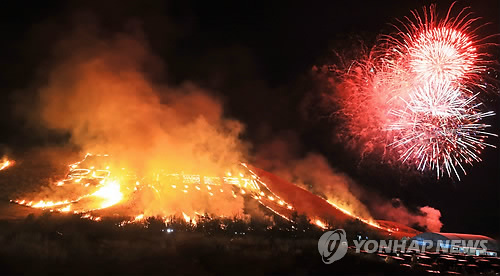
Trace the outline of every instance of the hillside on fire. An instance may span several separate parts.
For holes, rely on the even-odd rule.
[[[272,220],[274,217],[295,223],[296,215],[303,215],[320,229],[325,229],[333,225],[341,226],[348,222],[356,220],[383,235],[398,237],[411,237],[420,232],[409,228],[403,232],[394,227],[390,228],[383,227],[375,221],[356,216],[350,211],[342,208],[331,202],[265,171],[244,163],[236,170],[216,176],[180,173],[171,173],[161,170],[151,175],[144,175],[133,169],[122,167],[119,161],[107,154],[93,154],[87,153],[84,159],[69,165],[66,175],[60,180],[43,187],[41,191],[32,191],[30,195],[9,202],[27,207],[7,206],[3,208],[21,211],[20,218],[29,213],[31,208],[55,212],[78,214],[82,217],[98,221],[105,217],[133,217],[132,221],[125,220],[121,223],[146,221],[148,217],[162,217],[166,223],[169,216],[183,216],[187,222],[194,222],[206,216],[225,217],[239,216]],[[18,162],[17,166],[5,173],[4,179],[20,178],[18,174],[26,172],[24,160]]]
[[[48,2],[8,2],[0,10],[0,206],[0,275],[110,274],[153,275],[363,275],[497,275],[500,271],[500,191],[499,166],[500,24],[499,1],[409,0],[397,5],[390,1],[296,1],[284,3],[273,1],[232,2],[161,0],[139,1],[70,1],[56,0]]]

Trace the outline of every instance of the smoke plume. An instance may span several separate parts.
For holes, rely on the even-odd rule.
[[[408,210],[398,198],[389,203],[377,194],[362,188],[346,174],[338,171],[331,167],[325,157],[317,153],[308,153],[301,158],[299,153],[298,139],[293,135],[285,135],[260,146],[256,158],[256,163],[263,168],[272,172],[290,182],[298,185],[326,199],[337,206],[361,218],[371,221],[375,219],[383,219],[395,221],[411,227],[417,225],[431,231],[440,231],[442,224],[440,220],[441,214],[439,210],[426,206],[421,208],[415,213]]]
[[[409,210],[404,205],[400,199],[393,199],[392,202],[379,202],[378,204],[374,204],[374,212],[380,214],[384,219],[391,220],[410,226],[417,225],[424,228],[429,231],[438,232],[440,231],[443,225],[440,220],[441,215],[440,211],[434,208],[428,206],[420,207],[418,212],[414,213]]]
[[[259,166],[272,172],[290,182],[300,186],[346,210],[357,216],[368,220],[372,220],[372,216],[364,204],[358,200],[358,193],[362,191],[357,187],[355,182],[346,175],[330,167],[325,157],[317,153],[308,153],[300,159],[294,151],[297,147],[294,138],[277,138],[259,148],[256,161]]]
[[[40,103],[38,111],[43,124],[49,128],[70,134],[70,143],[80,148],[82,152],[105,153],[120,161],[122,166],[137,168],[139,173],[146,175],[157,171],[194,173],[217,176],[231,169],[244,159],[245,147],[239,138],[244,128],[240,122],[225,118],[222,103],[209,92],[189,82],[175,86],[159,81],[167,79],[165,67],[151,52],[141,33],[136,35],[114,34],[104,39],[90,31],[81,28],[71,37],[61,42],[56,50],[57,55],[46,85],[40,88]],[[148,196],[140,200],[149,214],[191,210],[224,213],[240,212],[243,202],[214,201],[192,195],[188,199],[177,199],[166,194]]]

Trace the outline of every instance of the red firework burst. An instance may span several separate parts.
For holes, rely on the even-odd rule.
[[[405,108],[392,111],[394,121],[387,128],[394,131],[394,142],[389,145],[400,152],[400,160],[411,164],[422,170],[430,169],[435,170],[438,178],[446,172],[449,176],[454,175],[460,179],[457,167],[466,175],[466,171],[461,163],[481,162],[480,153],[487,146],[494,146],[484,142],[487,136],[497,136],[484,130],[491,126],[480,122],[483,118],[494,115],[493,111],[481,112],[479,108],[482,104],[477,102],[476,94],[469,97],[470,93],[465,93],[455,86],[448,82],[436,83],[430,82],[422,87],[418,87],[410,95]]]
[[[385,52],[391,56],[391,61],[394,65],[394,70],[403,70],[407,75],[407,79],[417,85],[420,83],[440,81],[450,81],[465,85],[480,86],[479,82],[480,74],[486,70],[489,63],[487,59],[488,55],[480,50],[487,44],[475,34],[477,30],[481,25],[476,28],[472,26],[478,19],[472,17],[472,13],[468,12],[468,8],[463,9],[455,18],[451,16],[453,5],[449,9],[445,18],[439,18],[434,5],[431,5],[429,9],[424,8],[422,17],[417,11],[412,11],[413,19],[406,17],[406,22],[400,21],[402,26],[395,35],[385,37],[387,43]]]
[[[402,24],[397,33],[391,36],[384,36],[378,45],[364,58],[354,62],[343,76],[342,112],[347,118],[352,137],[363,137],[364,142],[379,141],[403,163],[413,166],[420,170],[435,170],[439,179],[446,171],[449,176],[454,175],[460,180],[459,171],[465,172],[464,163],[470,164],[481,161],[479,154],[487,146],[494,146],[484,142],[488,137],[497,135],[485,131],[490,126],[481,122],[483,118],[495,115],[490,111],[485,111],[480,101],[480,94],[486,86],[480,81],[482,73],[488,69],[488,55],[483,49],[485,39],[479,39],[473,26],[477,19],[472,17],[467,8],[463,10],[455,17],[451,17],[452,5],[443,19],[438,18],[434,4],[428,9],[424,8],[422,17],[417,11],[412,12],[413,20],[406,18],[407,22]]]

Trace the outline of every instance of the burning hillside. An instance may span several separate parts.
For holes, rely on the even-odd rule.
[[[162,64],[151,52],[147,43],[140,37],[119,34],[104,38],[85,30],[80,30],[60,45],[44,86],[39,88],[40,104],[33,109],[32,119],[37,123],[68,138],[63,144],[78,151],[89,152],[83,160],[70,164],[68,173],[59,179],[51,179],[41,192],[11,198],[14,203],[33,208],[80,214],[86,218],[98,220],[103,216],[129,216],[139,221],[150,216],[167,217],[173,215],[181,216],[191,221],[200,215],[230,216],[248,214],[263,216],[272,214],[291,221],[295,214],[304,214],[321,228],[326,228],[331,220],[341,223],[351,219],[357,219],[375,229],[394,234],[397,230],[382,226],[373,219],[363,204],[335,177],[324,178],[323,172],[329,169],[321,158],[313,157],[305,161],[309,166],[295,165],[295,171],[305,174],[310,172],[309,165],[316,166],[318,172],[310,178],[311,182],[331,187],[327,197],[323,198],[290,183],[302,184],[292,179],[283,180],[272,174],[247,164],[245,160],[250,160],[249,145],[239,138],[244,129],[243,123],[226,116],[221,100],[214,93],[189,82],[173,85],[158,81],[154,76],[166,74]],[[80,43],[80,37],[86,37],[86,43]]]
[[[237,170],[230,171],[218,176],[167,172],[162,169],[151,175],[141,175],[129,168],[117,166],[118,162],[112,156],[88,153],[83,160],[69,165],[69,171],[64,179],[53,184],[55,198],[43,198],[29,197],[12,200],[12,202],[33,208],[78,214],[83,218],[99,221],[102,216],[127,216],[135,219],[123,223],[137,222],[151,216],[159,216],[165,219],[173,215],[182,216],[188,223],[196,223],[197,218],[209,214],[219,216],[230,216],[238,213],[228,213],[233,210],[244,211],[241,202],[247,200],[255,201],[271,213],[291,221],[297,213],[304,213],[319,227],[326,228],[329,222],[343,223],[350,219],[356,219],[387,234],[399,237],[413,235],[419,232],[407,227],[396,227],[389,223],[380,224],[376,221],[355,216],[352,211],[341,208],[334,203],[321,198],[272,174],[242,162]],[[224,202],[224,206],[216,203],[217,207],[209,206],[211,202]]]
[[[122,167],[117,167],[111,156],[87,154],[84,159],[71,165],[68,173],[64,179],[53,184],[54,198],[29,198],[17,199],[12,202],[31,207],[65,212],[86,213],[102,210],[110,207],[120,215],[139,216],[165,216],[182,213],[186,216],[193,216],[197,214],[214,213],[218,215],[234,215],[241,211],[243,197],[251,198],[260,202],[275,202],[276,208],[265,204],[270,210],[279,209],[293,210],[292,206],[283,201],[279,196],[270,191],[260,179],[254,174],[249,173],[245,164],[241,164],[240,169],[217,176],[167,172],[160,170],[153,174],[140,176],[132,170]]]

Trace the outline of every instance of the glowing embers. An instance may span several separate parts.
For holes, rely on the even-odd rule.
[[[121,222],[117,224],[119,225],[117,226],[122,227],[128,224],[139,223],[144,223],[146,218],[145,218],[144,214],[138,214],[140,215],[136,215],[133,219],[121,221]]]
[[[55,201],[47,201],[41,200],[37,201],[31,200],[26,200],[22,199],[24,200],[12,200],[10,201],[21,205],[23,205],[35,208],[42,208],[42,209],[64,205],[71,203],[72,202],[68,200],[60,201],[53,202]]]
[[[98,216],[96,217],[97,216],[92,216],[92,215],[88,213],[83,215],[82,214],[81,218],[86,219],[88,219],[94,221],[101,221],[102,219],[102,218]]]
[[[372,220],[365,219],[354,214],[350,211],[345,208],[343,208],[333,202],[329,200],[326,200],[326,202],[342,212],[356,219],[360,220],[360,221],[369,225],[376,228],[384,230],[390,232],[392,232],[392,230],[387,228],[384,228],[374,221]]]
[[[221,178],[219,177],[208,176],[204,176],[203,179],[204,179],[204,183],[208,185],[221,185],[222,183]]]
[[[157,177],[157,181],[164,182],[168,182],[172,183],[172,187],[176,189],[177,185],[184,184],[188,185],[191,184],[205,184],[209,186],[232,185],[241,187],[245,187],[249,186],[253,189],[259,189],[258,185],[254,179],[245,178],[243,173],[239,173],[238,176],[233,176],[229,171],[226,176],[221,177],[217,176],[203,176],[195,174],[176,173],[166,174],[159,174]]]
[[[183,181],[182,183],[190,183],[188,184],[196,183],[200,183],[201,178],[200,175],[184,175],[183,173],[182,177]]]
[[[244,162],[240,164],[247,169],[250,173],[252,178],[249,182],[253,192],[253,197],[257,200],[262,204],[273,212],[278,214],[283,217],[283,215],[272,208],[269,206],[274,204],[278,203],[279,208],[285,208],[285,206],[287,210],[294,210],[293,206],[287,203],[269,189],[269,187],[260,179],[256,173],[249,168]]]
[[[4,170],[14,165],[15,162],[13,160],[9,160],[7,157],[3,157],[0,161],[0,171]]]
[[[318,220],[315,221],[315,224],[319,227],[323,229],[327,229],[327,227],[325,223],[318,219]]]
[[[241,172],[237,174],[239,176],[233,176],[232,172],[227,172],[225,176],[221,177],[205,176],[181,173],[169,174],[160,174],[155,178],[161,187],[170,187],[174,189],[180,188],[179,190],[188,195],[190,191],[197,192],[205,192],[210,196],[214,196],[218,193],[224,193],[225,188],[222,186],[228,186],[227,190],[231,190],[233,198],[237,198],[235,191],[242,195],[251,194],[260,190],[260,188],[255,178],[245,178],[245,175]]]
[[[256,200],[261,204],[274,213],[288,220],[293,207],[271,191],[267,187],[259,178],[256,174],[249,170],[245,164],[242,164],[246,171],[251,173],[247,178],[242,172],[236,173],[227,172],[225,176],[219,177],[192,175],[180,173],[174,174],[164,174],[156,178],[160,187],[172,188],[180,192],[182,196],[190,197],[192,193],[203,193],[211,197],[221,195],[223,196],[227,193],[237,200],[238,197],[251,198]],[[193,219],[193,218],[184,213],[183,217]]]
[[[61,186],[69,184],[78,184],[84,186],[84,187],[95,186],[99,184],[104,184],[108,178],[112,175],[111,169],[109,164],[110,162],[109,160],[110,156],[106,154],[101,155],[99,154],[95,154],[87,153],[84,159],[69,165],[70,169],[65,179],[56,183],[57,186]],[[123,167],[122,170],[115,171],[115,174],[124,175],[126,174]]]

